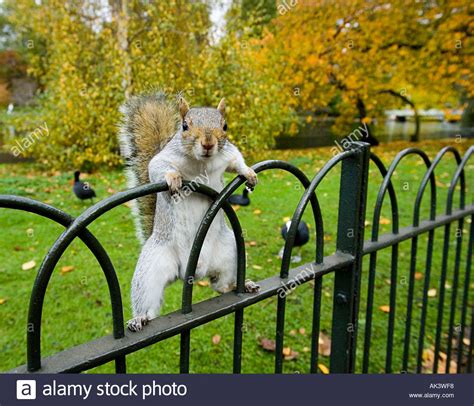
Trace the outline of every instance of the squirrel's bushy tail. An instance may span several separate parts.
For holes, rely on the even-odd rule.
[[[148,165],[151,160],[169,141],[175,133],[179,124],[179,116],[176,106],[168,100],[165,94],[161,92],[151,94],[131,97],[120,109],[124,117],[120,126],[119,135],[119,141],[121,153],[125,161],[129,189],[149,182]],[[142,244],[152,234],[156,203],[156,195],[152,194],[133,201],[132,209],[135,216],[137,235]]]

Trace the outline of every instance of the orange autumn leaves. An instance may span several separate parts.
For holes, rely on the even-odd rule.
[[[318,342],[318,352],[320,356],[327,357],[331,354],[331,340],[329,336],[323,332],[320,332]],[[275,340],[263,337],[259,339],[259,344],[262,349],[268,352],[276,352],[276,344]],[[282,352],[284,360],[289,361],[299,358],[300,352],[289,346],[284,346]],[[297,336],[299,335],[306,336],[306,330],[303,328],[296,330],[292,330],[289,332],[290,336]],[[326,365],[322,363],[318,363],[319,370],[323,373],[329,373],[329,370]],[[303,346],[300,351],[306,353],[310,352],[310,348],[306,346]]]
[[[454,0],[441,4],[432,3],[428,9],[421,3],[398,0],[393,2],[353,0],[341,2],[329,2],[322,0],[301,0],[291,11],[276,17],[269,26],[253,56],[268,75],[284,83],[285,91],[279,95],[282,105],[288,105],[305,111],[328,105],[336,98],[340,99],[337,108],[341,114],[338,121],[349,121],[359,114],[356,104],[358,99],[363,100],[368,110],[367,117],[382,117],[384,108],[400,107],[400,100],[380,92],[389,89],[401,93],[420,106],[447,103],[457,104],[461,93],[474,94],[472,73],[468,68],[474,61],[472,52],[473,40],[465,29],[469,16],[469,5],[461,0]]]

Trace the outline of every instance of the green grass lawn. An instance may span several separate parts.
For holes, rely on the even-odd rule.
[[[63,230],[60,226],[31,214],[2,209],[0,213],[0,346],[0,370],[7,370],[26,362],[25,330],[29,297],[36,271],[48,250]],[[44,306],[42,336],[42,351],[45,356],[111,333],[112,322],[107,287],[101,271],[94,258],[80,241],[75,241],[63,256],[49,284]],[[251,196],[252,204],[237,211],[246,235],[248,262],[247,276],[256,281],[279,273],[280,260],[276,257],[283,243],[279,229],[293,212],[302,192],[292,177],[280,171],[269,171],[260,175],[258,187]],[[89,206],[77,200],[71,193],[71,174],[44,171],[32,164],[0,165],[0,194],[13,194],[28,197],[51,204],[76,217]],[[140,249],[135,237],[130,209],[122,205],[98,219],[89,228],[101,242],[112,258],[121,286],[126,320],[131,316],[129,293],[131,279]],[[233,317],[231,314],[192,331],[190,372],[211,373],[228,373],[232,370]],[[271,298],[247,309],[245,313],[242,371],[246,373],[273,373],[274,354],[265,351],[258,345],[261,338],[275,339],[276,298]],[[312,281],[299,287],[288,296],[284,345],[298,352],[298,358],[284,363],[284,373],[309,372],[312,299]],[[390,277],[390,250],[383,250],[378,254],[370,372],[384,372],[388,315],[378,308],[389,303]],[[174,373],[179,371],[179,337],[175,337],[127,356],[128,371],[139,373]],[[392,178],[398,194],[401,227],[410,225],[415,196],[425,168],[419,159],[411,157],[404,160]],[[393,364],[393,372],[400,372],[403,345],[408,273],[410,257],[410,242],[400,244]],[[339,185],[339,167],[330,173],[317,190],[325,223],[325,256],[333,253],[335,248]],[[267,152],[252,161],[272,158],[285,160],[299,166],[311,179],[331,156],[329,148]],[[421,275],[415,286],[410,370],[414,368],[423,282],[426,240],[424,236],[419,239],[419,252],[417,270]],[[121,170],[103,170],[86,177],[101,199],[125,188],[125,179]],[[436,171],[438,190],[438,214],[443,212],[450,179],[455,169],[454,160],[448,155]],[[321,318],[321,330],[330,336],[331,328],[333,275],[324,276]],[[366,240],[370,235],[374,202],[381,180],[376,168],[371,164],[366,234]],[[453,260],[455,240],[452,236],[446,290],[446,308],[443,327],[443,349],[447,340],[449,307],[452,291]],[[368,262],[365,257],[363,273],[357,370],[361,368]],[[425,347],[430,348],[434,343],[438,294],[429,300]],[[431,288],[438,290],[442,251],[442,229],[436,235],[431,282]],[[180,308],[182,283],[177,282],[166,290],[163,315]],[[399,150],[407,146],[401,142],[373,148],[387,165]],[[194,303],[215,296],[209,287],[197,285],[194,290]],[[474,161],[467,166],[467,204],[472,202]],[[389,198],[384,205],[381,233],[391,230]],[[304,262],[314,261],[314,234],[302,251]],[[432,158],[446,142],[426,142],[421,145]],[[462,260],[463,266],[466,258],[468,224],[464,226]],[[92,370],[96,372],[114,372],[113,362]],[[37,263],[32,270],[22,270],[22,264],[32,260]],[[314,224],[308,210],[304,218],[314,233]],[[470,145],[467,141],[455,145],[462,153]],[[423,214],[425,219],[428,206],[428,192],[423,202]],[[460,303],[459,299],[454,323],[459,325]],[[329,366],[329,357],[321,356],[319,363]],[[460,287],[464,281],[465,265],[461,268]],[[60,272],[66,265],[75,267],[69,272]],[[215,335],[222,337],[219,343],[212,343]],[[472,307],[474,296],[471,289],[470,303]]]

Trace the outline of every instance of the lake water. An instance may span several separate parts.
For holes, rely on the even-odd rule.
[[[350,133],[338,135],[332,133],[330,122],[323,122],[316,125],[306,126],[297,136],[282,136],[277,138],[276,148],[286,149],[299,148],[303,148],[334,145],[334,142],[348,136]],[[421,122],[420,129],[420,139],[438,139],[454,137],[460,134],[469,137],[474,137],[474,128],[461,130],[460,123],[451,123],[445,122],[433,121],[431,122]],[[387,142],[399,140],[404,140],[409,141],[411,136],[414,132],[415,126],[413,122],[400,122],[388,120],[382,125],[376,125],[370,126],[379,142]]]

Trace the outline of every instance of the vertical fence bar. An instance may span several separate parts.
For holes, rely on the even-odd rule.
[[[443,319],[444,307],[445,287],[447,275],[447,271],[449,248],[451,223],[447,223],[444,228],[444,239],[442,260],[441,273],[439,287],[439,294],[438,311],[436,328],[433,372],[435,375],[438,371],[439,355],[441,344]]]
[[[334,286],[334,297],[332,321],[332,335],[330,368],[331,372],[348,373],[353,372],[355,368],[355,358],[360,282],[360,276],[362,264],[363,245],[368,173],[370,148],[368,144],[357,143],[352,145],[358,152],[342,161],[340,188],[337,239],[337,250],[342,252],[349,253],[355,257],[351,265],[336,271]]]
[[[318,201],[314,190],[325,175],[338,161],[333,159],[315,177],[311,182],[301,181],[306,189],[293,215],[290,228],[287,235],[283,255],[280,273],[280,279],[287,279],[289,274],[289,269],[291,256],[291,252],[294,246],[296,236],[297,228],[308,202],[311,202],[316,232],[316,250],[315,254],[316,260],[316,264],[322,264],[324,257],[324,234],[323,221]],[[275,373],[282,373],[283,369],[283,350],[286,302],[286,294],[280,295],[278,293],[276,330],[275,341]],[[320,305],[314,302],[313,309],[317,311]],[[312,331],[315,332],[314,325],[315,317],[313,312],[313,326]],[[315,338],[313,334],[312,340],[313,345]],[[315,301],[320,300],[320,298],[315,297]],[[315,284],[315,295],[316,293],[317,284]],[[316,328],[319,332],[319,323]]]
[[[275,373],[282,374],[283,364],[283,348],[285,317],[286,299],[287,298],[278,296],[277,309],[276,336],[276,340],[275,341],[276,345],[275,361]]]
[[[234,336],[233,359],[233,374],[241,374],[242,347],[244,316],[244,308],[236,310],[234,320]],[[245,293],[246,262],[245,249],[245,243],[240,223],[238,225],[239,237],[237,243],[237,256],[239,259],[237,262],[236,294],[241,295]]]
[[[190,347],[190,330],[186,329],[181,333],[180,338],[180,374],[188,374],[189,372]]]
[[[460,325],[460,331],[458,337],[458,343],[457,366],[457,373],[461,373],[461,368],[463,356],[464,344],[463,342],[466,325],[466,320],[468,308],[468,298],[469,294],[472,259],[473,252],[474,238],[474,216],[471,216],[470,231],[467,254],[466,263],[466,267],[464,283],[462,302],[461,318]]]
[[[425,331],[427,314],[428,308],[428,291],[429,291],[432,262],[433,249],[434,241],[434,230],[430,230],[428,236],[427,248],[426,261],[426,265],[424,278],[423,293],[421,313],[420,320],[420,330],[418,340],[417,368],[416,371],[418,374],[421,373],[423,360],[424,340]]]
[[[313,306],[312,336],[310,364],[310,373],[318,373],[319,344],[320,324],[321,299],[322,289],[322,277],[317,277],[315,280]]]
[[[386,359],[385,372],[390,374],[392,371],[392,365],[393,343],[394,329],[396,309],[396,299],[397,287],[398,279],[397,281],[398,267],[398,244],[394,244],[392,247],[391,260],[391,270],[390,287],[389,310],[388,330],[387,339]]]
[[[315,281],[313,299],[313,308],[312,331],[311,344],[310,369],[310,373],[318,373],[319,346],[320,322],[322,288],[323,276],[315,278]],[[316,260],[316,264],[322,264],[324,260],[324,233],[322,225],[322,218],[316,220],[320,222],[319,228],[317,226],[316,239],[316,252],[315,256]]]
[[[370,356],[370,350],[371,336],[372,326],[373,304],[374,298],[375,280],[377,257],[377,251],[375,251],[370,254],[369,272],[368,279],[368,288],[366,310],[366,323],[364,337],[364,345],[363,358],[362,373],[368,373]]]
[[[370,255],[367,298],[366,311],[366,323],[364,337],[363,361],[362,370],[363,373],[368,373],[370,356],[370,350],[372,326],[374,293],[377,259],[377,251],[373,251]],[[398,207],[397,198],[389,175],[387,179],[388,171],[382,161],[375,154],[371,153],[370,156],[372,161],[378,169],[381,175],[387,180],[386,189],[388,189],[392,211],[393,229],[393,233],[398,232]],[[377,209],[380,204],[379,210],[383,202],[384,191],[381,195],[381,190],[380,190],[377,198],[373,220],[371,241],[378,241],[380,218],[380,213],[377,214]]]
[[[244,309],[240,309],[235,312],[234,327],[234,343],[233,354],[234,352],[233,359],[233,374],[240,374],[241,372],[242,347],[243,331]]]
[[[446,368],[445,372],[449,373],[451,359],[452,345],[454,326],[456,311],[457,294],[459,282],[459,274],[461,258],[462,242],[462,232],[464,225],[464,220],[462,217],[458,222],[458,227],[456,230],[456,246],[455,259],[453,280],[451,300],[451,305],[449,321],[448,327],[449,329],[448,334],[448,338],[446,354]]]
[[[418,238],[416,235],[412,240],[411,251],[411,255],[409,276],[409,280],[407,302],[405,329],[404,345],[402,367],[402,371],[408,372],[408,364],[410,344],[411,334],[411,324],[413,304],[415,277],[417,257],[418,242]],[[417,224],[414,224],[415,227]]]
[[[404,349],[403,353],[402,370],[408,373],[409,363],[409,358],[411,335],[412,318],[414,294],[415,277],[417,266],[418,244],[418,236],[414,236],[412,240],[410,269],[409,278],[409,286],[407,302]],[[428,168],[423,178],[417,193],[414,207],[413,222],[414,227],[419,227],[420,208],[424,193],[429,181],[430,183],[430,220],[434,220],[436,217],[437,197],[436,182],[434,171],[443,156],[451,147],[447,147],[439,152],[432,163]],[[430,233],[428,240],[428,252],[426,262],[427,268],[431,257],[433,238],[433,234]],[[425,320],[422,316],[422,321],[420,328],[421,346],[423,346],[424,324]],[[425,269],[425,274],[428,281],[428,285],[425,284],[424,295],[426,295],[428,290],[429,284],[429,270]],[[427,297],[423,295],[424,301],[422,306],[426,306],[426,301]],[[424,307],[425,312],[424,317],[426,317],[426,307]],[[427,165],[428,161],[424,159]],[[421,364],[418,365],[421,369]]]
[[[123,355],[118,357],[115,359],[115,368],[116,374],[125,374],[126,372],[126,357],[127,356]]]

